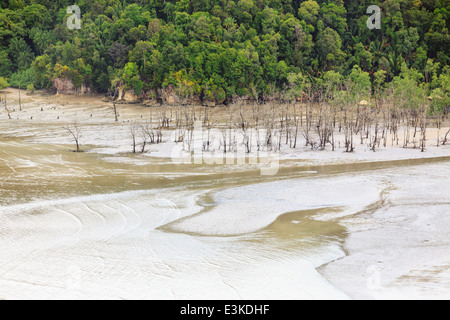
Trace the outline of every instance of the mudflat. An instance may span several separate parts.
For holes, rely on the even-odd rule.
[[[197,119],[204,120],[206,113],[213,128],[220,132],[205,147],[204,140],[208,133],[207,121],[200,139],[201,162],[195,163],[195,137],[190,147],[177,130],[176,115],[182,107],[127,105],[117,105],[119,116],[116,122],[111,103],[98,96],[21,95],[22,111],[18,110],[18,90],[8,89],[0,94],[7,97],[7,109],[0,109],[0,299],[104,298],[109,299],[378,299],[448,299],[450,290],[449,218],[450,204],[450,146],[441,144],[449,125],[428,128],[425,153],[420,151],[419,134],[406,149],[391,137],[373,151],[368,137],[351,153],[344,152],[344,135],[336,132],[335,149],[315,150],[307,146],[300,132],[296,149],[283,139],[279,149],[269,151],[278,166],[275,174],[263,176],[257,151],[258,132],[233,130],[238,145],[248,139],[254,142],[255,159],[246,152],[234,152],[234,159],[228,162],[222,150],[221,132],[228,129],[229,107],[205,108],[191,107]],[[134,133],[138,153],[133,153],[133,124],[148,124],[156,133],[162,116],[171,119],[169,126],[163,129],[161,143],[149,143],[141,154],[143,139],[139,130]],[[75,152],[74,140],[67,128],[80,128],[79,140],[83,152]],[[211,153],[217,161],[204,161]]]

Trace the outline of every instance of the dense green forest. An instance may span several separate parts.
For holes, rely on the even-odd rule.
[[[299,95],[308,88],[330,82],[338,83],[351,79],[357,84],[371,89],[373,93],[394,83],[405,85],[409,83],[445,100],[449,89],[450,36],[449,32],[450,0],[348,0],[307,0],[239,0],[233,1],[217,0],[0,0],[0,84],[40,89],[52,87],[52,79],[61,78],[71,80],[75,87],[88,86],[99,92],[113,92],[119,85],[136,93],[153,92],[157,95],[158,89],[172,86],[179,94],[219,100],[239,96],[267,96],[283,91]],[[369,30],[367,9],[371,4],[382,7],[382,30]],[[80,6],[82,17],[81,29],[70,30],[66,23],[72,14],[67,12],[67,7],[74,4]]]

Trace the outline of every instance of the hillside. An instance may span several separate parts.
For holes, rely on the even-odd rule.
[[[345,83],[348,78],[374,93],[406,78],[412,79],[416,86],[423,84],[424,94],[439,97],[447,104],[449,84],[450,38],[448,27],[450,4],[448,0],[328,1],[241,0],[237,1],[213,0],[168,1],[158,0],[78,0],[81,17],[80,28],[72,30],[69,26],[77,21],[67,8],[74,3],[67,0],[0,0],[0,79],[5,87],[5,79],[12,86],[33,89],[53,88],[57,79],[68,82],[76,91],[85,88],[99,92],[115,92],[118,88],[131,90],[148,98],[159,98],[164,92],[163,88],[169,88],[180,96],[222,102],[250,96],[262,98],[282,92],[296,97],[311,88],[323,88],[326,83]],[[382,10],[382,30],[370,30],[367,26],[367,7],[378,4]]]

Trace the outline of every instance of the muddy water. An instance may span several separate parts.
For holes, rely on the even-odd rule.
[[[96,153],[73,153],[68,145],[48,144],[25,137],[13,139],[2,135],[0,144],[0,298],[132,298],[255,299],[346,298],[345,294],[329,284],[315,269],[344,255],[342,247],[347,232],[339,223],[339,217],[375,210],[384,203],[384,194],[392,187],[391,182],[380,173],[395,168],[439,163],[448,159],[411,160],[314,166],[306,165],[300,160],[283,161],[278,175],[263,177],[258,169],[248,165],[240,166],[177,165],[166,159],[149,158],[135,163],[133,154],[111,155]],[[329,216],[333,219],[315,219]]]

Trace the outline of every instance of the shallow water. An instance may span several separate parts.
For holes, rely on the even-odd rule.
[[[34,126],[23,130],[21,135],[0,135],[0,298],[8,299],[19,298],[55,299],[66,298],[153,299],[293,299],[348,298],[346,294],[328,283],[315,269],[345,255],[343,245],[348,232],[340,223],[340,217],[355,216],[386,209],[387,196],[408,174],[409,170],[433,170],[441,165],[448,172],[448,158],[318,165],[300,160],[283,160],[277,176],[262,176],[259,169],[250,165],[175,165],[169,159],[153,158],[127,154],[107,154],[96,152],[75,153],[70,151],[70,145],[49,142],[53,135],[61,134],[60,128]],[[407,196],[416,201],[418,191]],[[9,126],[13,133],[19,128]],[[449,182],[444,173],[443,183]]]

